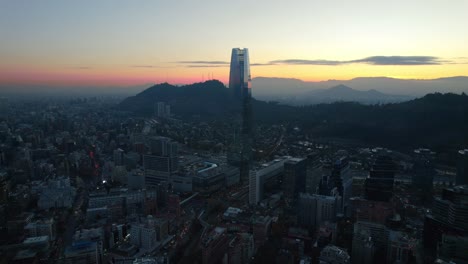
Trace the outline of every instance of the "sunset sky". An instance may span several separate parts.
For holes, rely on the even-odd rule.
[[[178,83],[189,83],[213,77],[226,83],[229,72],[228,63],[232,47],[249,48],[252,77],[285,77],[313,81],[373,76],[425,79],[453,76],[468,75],[468,0],[395,0],[391,1],[337,0],[318,1],[310,0],[275,1],[173,0],[124,1],[114,0],[85,1],[41,0],[2,0],[0,6],[0,84],[100,85],[132,85],[163,82]]]

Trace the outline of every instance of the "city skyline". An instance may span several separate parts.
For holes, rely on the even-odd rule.
[[[463,26],[468,23],[463,11],[468,9],[468,1],[454,1],[449,5],[439,1],[386,2],[360,1],[320,3],[307,0],[288,5],[280,1],[248,3],[239,3],[226,9],[226,1],[197,3],[188,1],[177,3],[158,1],[145,1],[136,6],[125,2],[103,1],[89,4],[48,1],[37,3],[16,1],[1,3],[0,19],[2,42],[0,49],[0,85],[14,84],[64,86],[70,85],[121,86],[166,82],[181,84],[191,83],[213,78],[228,84],[229,72],[229,49],[233,47],[248,47],[255,55],[251,58],[252,76],[295,78],[307,81],[321,81],[331,79],[348,80],[353,78],[382,76],[406,79],[428,79],[465,75],[468,70],[468,37]]]
[[[0,1],[0,211],[0,263],[102,264],[109,263],[156,264],[229,264],[298,263],[305,264],[468,263],[468,50],[467,17],[468,0],[393,0],[301,0],[291,1],[163,0],[35,1]]]

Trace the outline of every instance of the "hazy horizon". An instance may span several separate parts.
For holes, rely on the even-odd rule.
[[[347,80],[362,76],[373,77],[382,76],[405,79],[428,79],[465,75],[468,71],[468,36],[464,27],[468,22],[465,12],[468,8],[468,1],[451,1],[449,5],[440,1],[367,1],[363,0],[318,2],[302,0],[291,3],[276,1],[237,2],[219,1],[192,2],[140,1],[138,5],[124,1],[84,1],[67,3],[59,1],[5,1],[0,4],[0,32],[2,39],[0,50],[0,85],[7,84],[65,86],[130,86],[166,82],[179,84],[196,82],[212,78],[227,82],[230,50],[235,47],[248,47],[251,54],[252,77],[260,76],[300,79],[306,81]]]

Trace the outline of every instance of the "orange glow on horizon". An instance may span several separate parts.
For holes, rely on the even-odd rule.
[[[163,83],[167,82],[173,84],[187,84],[205,81],[209,79],[215,79],[227,84],[229,71],[229,67],[205,68],[189,68],[181,66],[162,68],[117,67],[85,68],[31,67],[18,66],[9,68],[0,67],[0,85],[38,85],[61,86],[128,86]],[[252,77],[264,77],[293,78],[309,82],[317,82],[331,80],[348,80],[359,77],[386,77],[402,79],[432,79],[455,76],[465,76],[468,71],[468,64],[409,66],[377,66],[361,64],[357,65],[329,66],[303,65],[285,65],[251,66]]]

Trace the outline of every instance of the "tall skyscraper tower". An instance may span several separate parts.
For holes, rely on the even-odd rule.
[[[390,156],[383,155],[379,155],[376,159],[369,173],[369,177],[365,180],[365,198],[369,200],[376,201],[383,201],[387,202],[391,199],[393,195],[393,191],[394,177],[397,170],[396,164],[395,164]]]
[[[235,100],[241,102],[241,118],[239,134],[233,148],[234,153],[231,154],[230,163],[239,167],[240,171],[240,178],[241,184],[246,184],[249,180],[249,170],[252,158],[252,144],[253,140],[251,95],[251,79],[248,48],[243,49],[235,48],[232,51],[230,69],[229,89],[231,90]]]
[[[293,199],[297,197],[300,192],[305,192],[306,182],[306,165],[307,160],[299,158],[292,158],[284,163],[284,178],[285,196],[290,199]]]
[[[250,72],[249,55],[247,47],[246,49],[233,48],[232,51],[230,68],[230,72],[229,87],[232,91],[236,97],[240,98],[245,97],[251,97],[251,77]]]
[[[434,166],[435,153],[428,149],[420,149],[422,148],[414,150],[414,164],[413,171],[412,184],[415,188],[419,189],[421,193],[420,195],[421,199],[425,202],[430,202],[432,199],[433,193],[433,180],[436,173]]]

